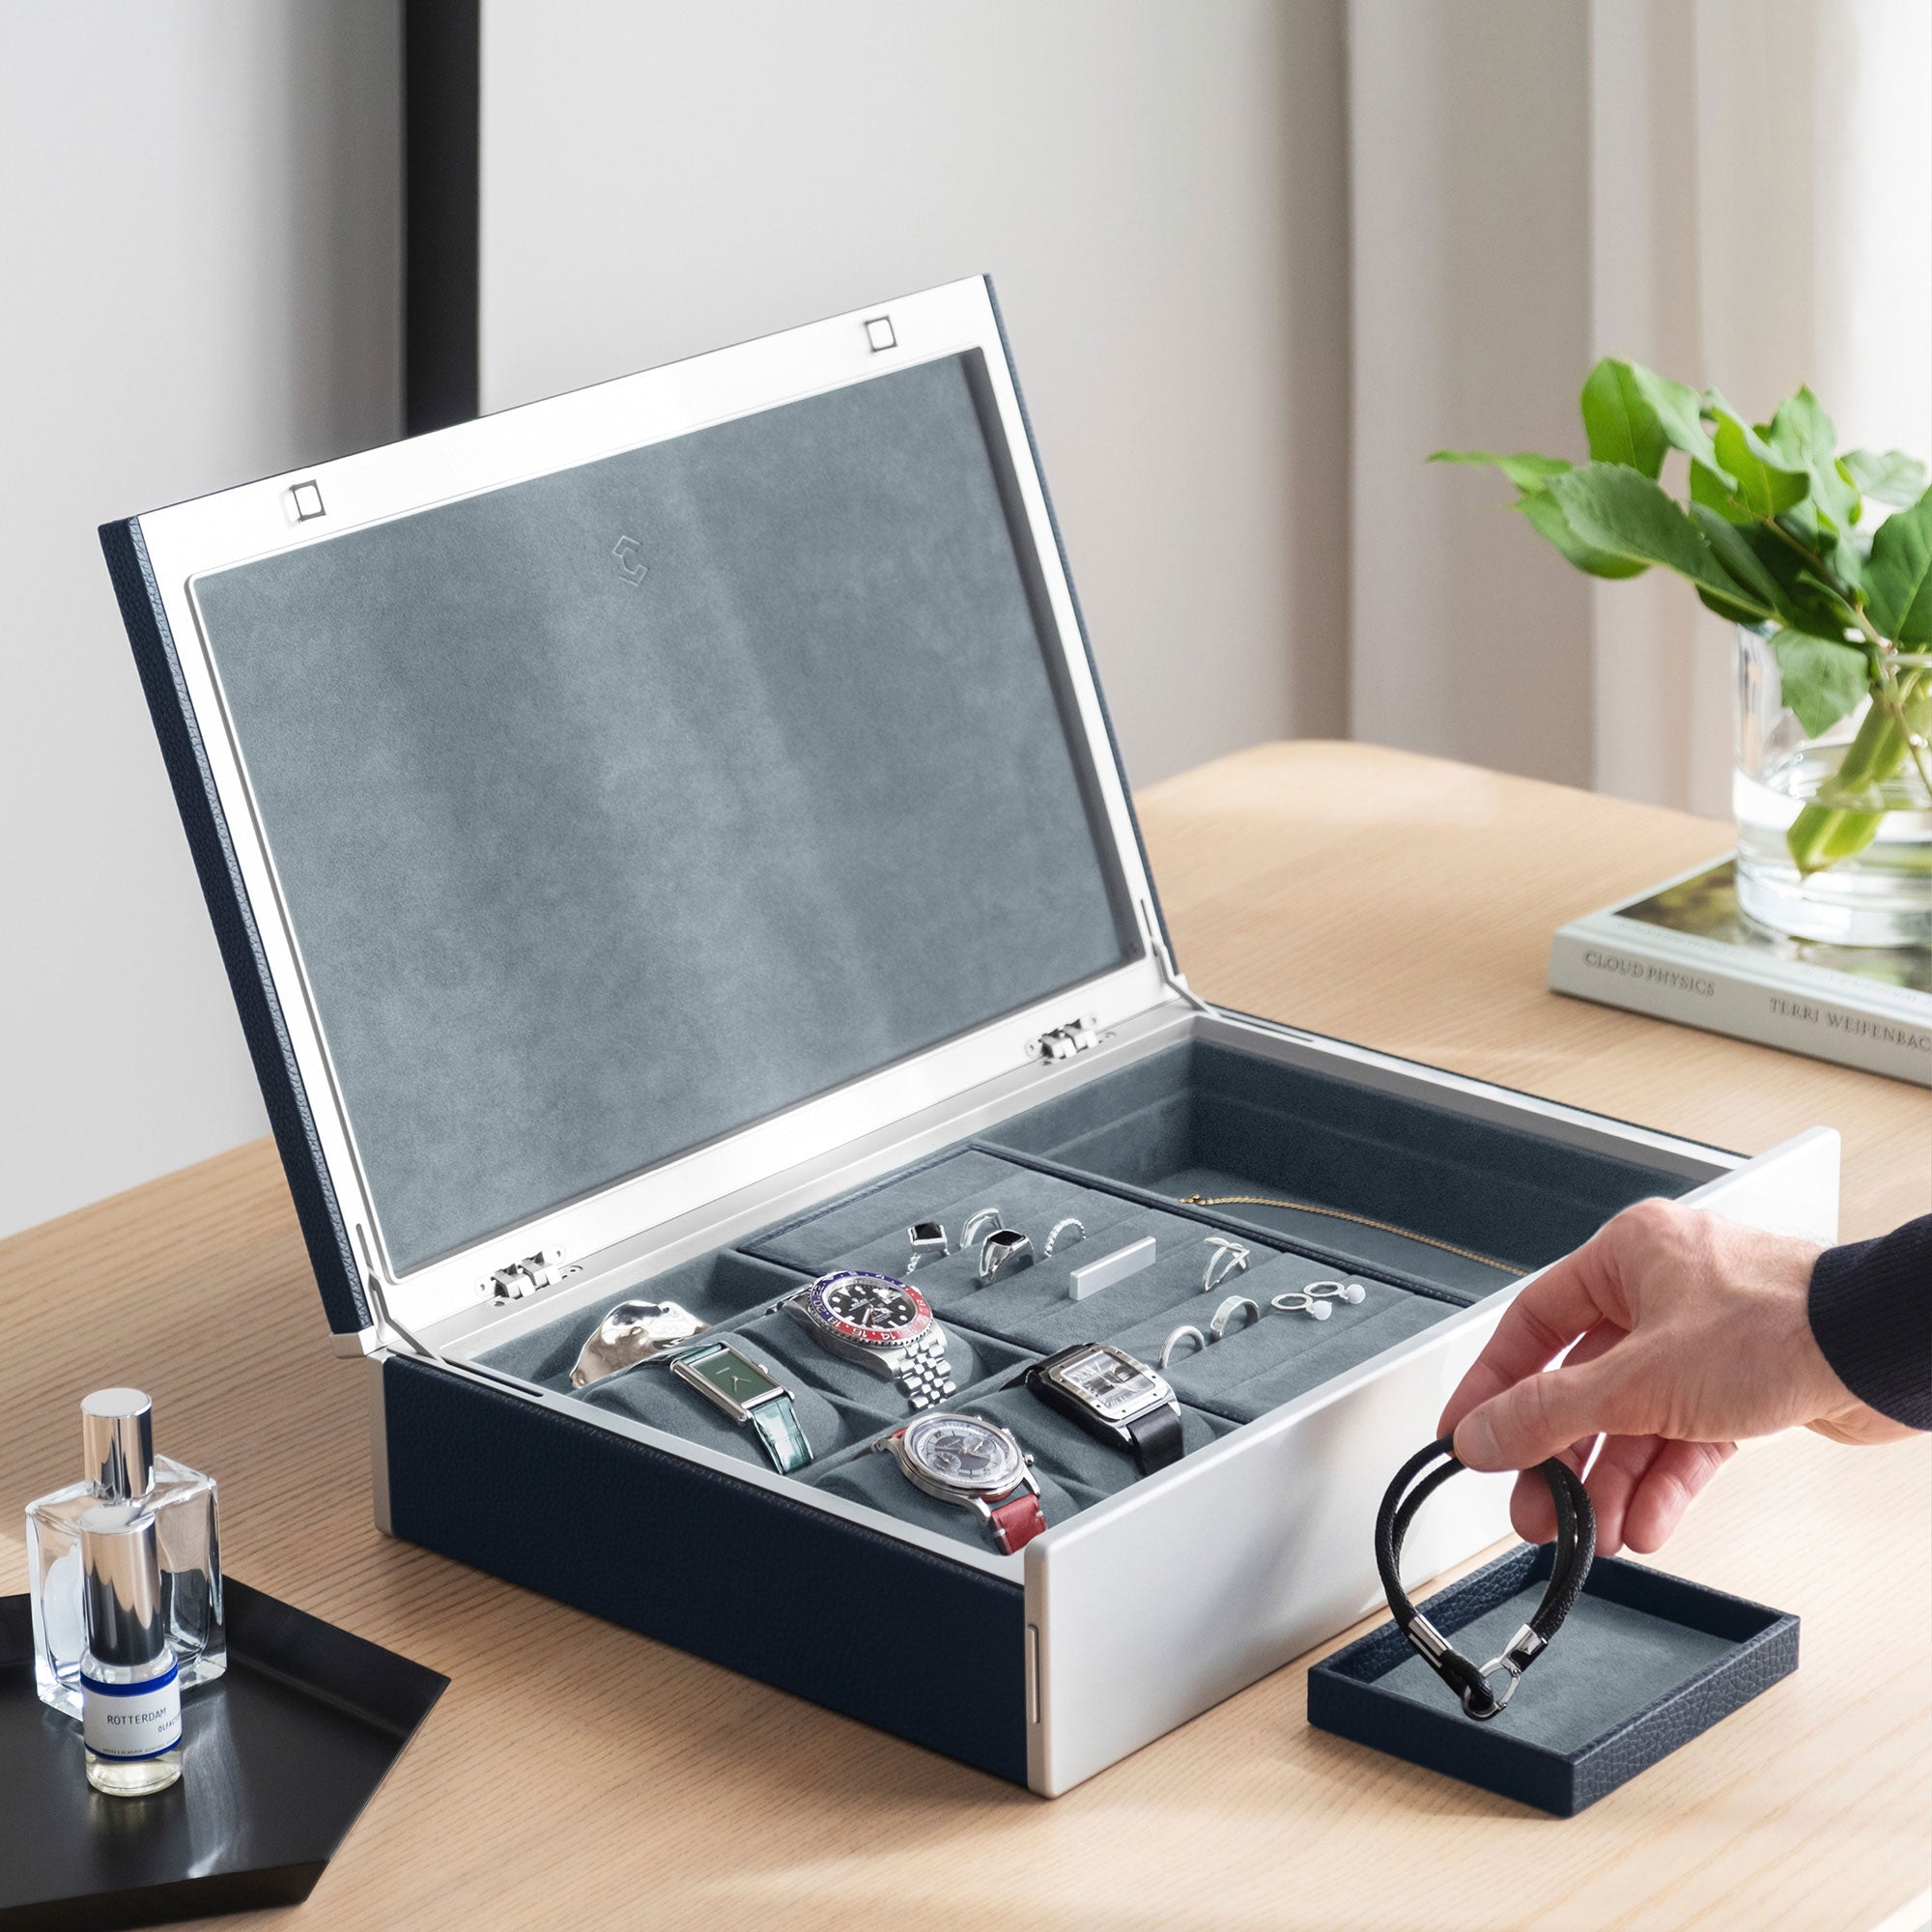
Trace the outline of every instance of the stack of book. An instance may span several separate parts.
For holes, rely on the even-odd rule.
[[[1834,1062],[1932,1087],[1932,948],[1850,948],[1784,939],[1749,923],[1736,905],[1733,863],[1728,857],[1560,927],[1552,941],[1548,983],[1557,991]]]

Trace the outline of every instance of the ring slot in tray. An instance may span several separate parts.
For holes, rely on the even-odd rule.
[[[1246,1296],[1261,1306],[1262,1320],[1245,1319],[1205,1349],[1177,1352],[1163,1373],[1180,1400],[1243,1422],[1251,1421],[1459,1312],[1455,1305],[1390,1285],[1362,1272],[1337,1273],[1295,1254],[1269,1257],[1212,1291],[1111,1337],[1125,1351],[1151,1364],[1158,1361],[1164,1340],[1183,1321],[1208,1335],[1212,1315],[1233,1295]],[[1271,1297],[1324,1281],[1361,1287],[1362,1300],[1325,1299],[1326,1318],[1270,1307]]]
[[[0,1927],[108,1928],[295,1903],[307,1897],[331,1857],[447,1684],[447,1678],[231,1579],[224,1585],[229,1662],[225,1675],[184,1699],[184,1772],[180,1783],[153,1797],[125,1801],[101,1798],[86,1785],[80,1727],[40,1702],[35,1689],[29,1599],[0,1600]]]

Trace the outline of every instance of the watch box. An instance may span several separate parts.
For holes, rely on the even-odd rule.
[[[1378,1599],[1370,1530],[1386,1475],[1432,1423],[1516,1286],[1635,1198],[1662,1193],[1828,1239],[1835,1228],[1836,1137],[1818,1129],[1751,1160],[1204,1003],[1173,960],[989,283],[977,278],[106,526],[102,539],[340,1353],[366,1359],[381,1526],[1049,1794],[1061,1792],[1360,1617]],[[947,1406],[1003,1425],[1025,1446],[1047,1529],[1006,1554],[977,1514],[916,1489],[879,1445],[916,1413],[898,1381],[828,1350],[777,1304],[829,1269],[907,1273],[913,1223],[948,1229],[915,1277],[946,1338]],[[1030,1364],[1076,1341],[1113,1342],[1145,1363],[1235,1293],[1261,1312],[1168,1365],[1185,1453],[1151,1474],[1014,1382]],[[783,1395],[811,1460],[782,1475],[756,1432],[657,1361],[576,1388],[570,1368],[608,1311],[637,1296],[678,1303]],[[1431,1512],[1408,1554],[1425,1577],[1504,1533],[1506,1485],[1474,1478]],[[1033,1260],[984,1283],[965,1230],[989,1216],[1028,1237]],[[1204,1294],[1213,1241],[1236,1243],[1247,1267]]]

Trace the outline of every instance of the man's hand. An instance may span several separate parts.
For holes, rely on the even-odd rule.
[[[1439,1434],[1454,1434],[1457,1457],[1473,1470],[1529,1469],[1554,1454],[1580,1471],[1596,1435],[1607,1438],[1587,1482],[1598,1515],[1598,1549],[1652,1551],[1664,1542],[1692,1499],[1746,1437],[1804,1425],[1844,1442],[1881,1442],[1913,1433],[1856,1400],[1835,1375],[1811,1336],[1806,1295],[1818,1246],[1737,1225],[1718,1215],[1649,1199],[1622,1211],[1581,1248],[1554,1264],[1521,1293],[1442,1412]],[[1531,1473],[1517,1484],[1512,1520],[1525,1540],[1548,1541],[1556,1531],[1548,1487]]]

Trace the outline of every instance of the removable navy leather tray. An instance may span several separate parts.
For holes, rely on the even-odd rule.
[[[101,1797],[87,1787],[78,1724],[41,1703],[34,1687],[29,1598],[0,1597],[0,1928],[126,1928],[305,1900],[330,1858],[449,1680],[230,1578],[224,1584],[230,1666],[214,1684],[192,1690],[185,1701],[184,1778],[166,1792],[134,1801]]]
[[[1506,1713],[1488,1721],[1473,1720],[1391,1621],[1315,1665],[1309,1673],[1308,1719],[1320,1728],[1559,1816],[1574,1815],[1693,1739],[1798,1667],[1799,1618],[1617,1558],[1599,1558],[1554,1642],[1524,1676]],[[1422,1608],[1457,1648],[1480,1662],[1497,1655],[1534,1608],[1550,1572],[1552,1546],[1521,1547],[1430,1598]]]

